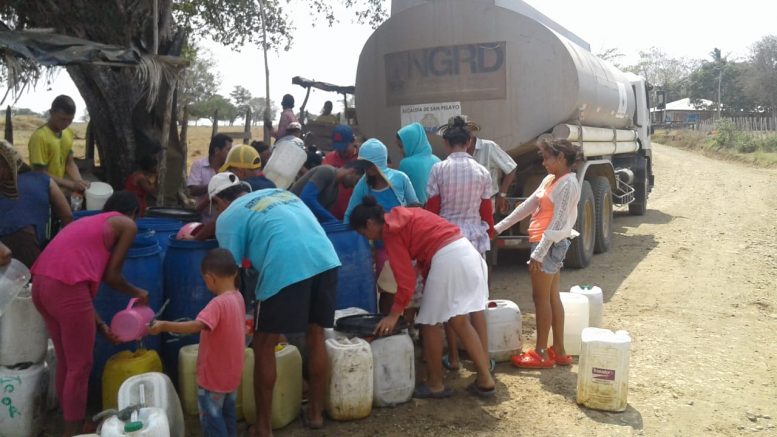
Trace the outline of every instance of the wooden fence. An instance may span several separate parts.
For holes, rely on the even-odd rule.
[[[777,131],[777,116],[772,117],[723,117],[723,119],[732,122],[738,130],[745,131]],[[708,132],[715,128],[715,120],[707,120],[696,123],[694,128],[701,131]]]

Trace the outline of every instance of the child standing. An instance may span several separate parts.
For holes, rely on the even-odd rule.
[[[565,315],[559,293],[560,271],[571,240],[580,234],[572,228],[576,223],[580,189],[576,174],[572,170],[579,154],[579,147],[567,141],[554,139],[540,142],[539,147],[543,165],[548,173],[536,191],[495,227],[497,234],[502,232],[530,215],[531,219],[528,231],[531,250],[529,265],[537,327],[536,348],[512,357],[512,363],[518,368],[549,368],[559,365],[572,365],[572,357],[566,354],[563,343]],[[547,348],[548,338],[551,325],[553,329],[553,346]]]
[[[149,333],[154,335],[164,332],[187,334],[201,333],[197,364],[198,404],[203,435],[216,437],[237,435],[236,403],[236,393],[241,378],[245,345],[245,307],[242,295],[236,290],[235,281],[238,271],[238,267],[231,253],[223,248],[209,251],[201,263],[201,273],[208,289],[216,295],[198,315],[194,321],[180,322],[158,321],[149,327]]]

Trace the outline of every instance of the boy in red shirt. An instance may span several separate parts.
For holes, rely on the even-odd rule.
[[[223,248],[210,250],[201,263],[201,273],[208,289],[216,295],[198,315],[194,321],[180,322],[158,321],[149,327],[149,333],[154,335],[164,332],[187,334],[201,333],[197,363],[198,405],[203,435],[216,437],[225,436],[237,436],[236,401],[236,392],[241,380],[245,342],[245,307],[243,297],[235,288],[235,278],[238,272],[238,267],[231,253]]]

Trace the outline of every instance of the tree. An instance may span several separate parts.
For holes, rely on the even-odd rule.
[[[244,87],[237,85],[230,94],[230,96],[236,107],[243,115],[249,107],[249,102],[252,98],[250,91]]]
[[[132,162],[140,155],[162,150],[160,165],[160,182],[168,198],[173,197],[181,186],[186,157],[176,129],[178,123],[177,98],[181,76],[174,60],[182,54],[188,36],[207,35],[228,46],[238,47],[248,42],[257,42],[258,29],[264,24],[268,34],[268,43],[264,47],[288,48],[292,42],[293,26],[288,1],[278,0],[160,0],[156,2],[137,0],[108,1],[102,0],[66,0],[50,1],[4,0],[0,4],[0,18],[9,29],[50,28],[58,33],[107,44],[135,49],[144,59],[139,66],[118,68],[93,64],[70,65],[66,68],[87,105],[108,181],[118,188],[132,169]],[[359,19],[377,26],[387,13],[381,0],[337,0]],[[315,14],[324,15],[330,23],[336,21],[331,4],[336,0],[293,0]],[[40,76],[40,67],[33,65],[33,76],[16,75],[6,64],[5,74],[17,77],[16,84],[26,84]],[[164,180],[164,172],[176,176],[172,183]],[[260,8],[265,12],[263,20]]]
[[[215,62],[210,52],[194,44],[189,44],[184,51],[184,56],[190,61],[190,65],[183,73],[182,79],[179,83],[179,106],[184,107],[194,105],[203,102],[216,94],[221,82],[221,77],[215,70]]]
[[[623,69],[623,67],[620,63],[620,59],[625,55],[617,48],[607,48],[596,54],[597,57],[603,60],[608,62],[614,66],[619,69]]]
[[[637,64],[626,68],[626,70],[642,75],[649,83],[666,91],[666,98],[668,102],[687,97],[687,80],[691,72],[695,69],[698,62],[683,58],[671,58],[661,50],[652,46],[649,50],[639,52],[639,60]]]
[[[258,125],[263,119],[266,106],[266,97],[256,97],[249,100],[248,104],[251,109],[252,116],[254,125]],[[276,103],[272,100],[270,100],[271,103],[270,108],[271,118],[273,121],[276,113],[277,115],[279,108]]]
[[[208,118],[212,122],[216,122],[216,117],[220,120],[234,121],[237,116],[237,111],[235,107],[230,101],[220,94],[215,94],[205,100],[191,105],[189,110],[192,117],[199,118]]]
[[[12,108],[12,115],[15,116],[29,116],[42,117],[42,114],[36,112],[28,108]]]
[[[722,53],[721,49],[715,48],[710,53],[710,60],[704,61],[690,76],[688,82],[689,97],[696,103],[697,107],[713,110],[732,112],[750,111],[754,109],[754,101],[745,94],[743,86],[743,78],[749,75],[750,69],[747,64],[730,61]],[[705,106],[701,103],[702,99],[713,101],[712,105]]]
[[[751,67],[751,76],[745,80],[744,86],[747,92],[762,109],[769,110],[774,114],[777,110],[777,36],[771,35],[762,38],[752,46],[749,60]]]

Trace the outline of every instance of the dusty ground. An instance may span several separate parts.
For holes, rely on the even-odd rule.
[[[629,407],[624,413],[603,413],[579,407],[575,402],[577,366],[543,371],[520,371],[504,363],[497,367],[499,393],[495,400],[483,402],[466,394],[464,388],[472,376],[468,371],[448,375],[448,383],[457,389],[452,399],[433,401],[415,400],[393,409],[375,409],[368,419],[342,423],[328,422],[324,431],[306,432],[295,422],[275,435],[432,436],[469,435],[492,436],[618,436],[625,435],[668,436],[723,436],[749,434],[777,435],[777,378],[774,361],[777,357],[777,347],[773,331],[777,321],[777,171],[755,169],[742,164],[720,161],[677,149],[655,145],[656,186],[650,200],[646,217],[617,216],[613,246],[608,253],[595,256],[589,269],[563,271],[562,290],[581,283],[599,285],[605,292],[605,327],[628,330],[632,337]],[[516,300],[524,314],[524,343],[531,346],[534,321],[525,252],[501,257],[501,265],[494,271],[492,297]]]

